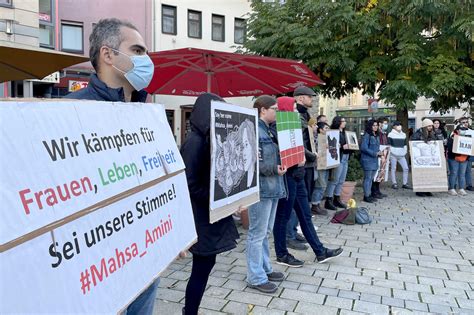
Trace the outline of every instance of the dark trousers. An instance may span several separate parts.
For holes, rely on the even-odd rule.
[[[381,193],[380,190],[380,182],[373,182],[371,188],[371,192],[373,196],[376,193]]]
[[[311,198],[312,194],[315,184],[314,171],[314,167],[307,167],[309,168],[305,168],[305,176],[304,181],[305,179],[305,184],[308,196],[308,201],[311,202]]]
[[[216,260],[216,255],[204,256],[197,255],[193,254],[193,261],[191,275],[186,288],[185,301],[185,315],[196,315],[198,311],[208,280],[211,271],[215,264]]]
[[[286,230],[292,209],[294,209],[298,218],[304,236],[316,255],[322,255],[325,253],[325,249],[319,239],[315,230],[311,217],[311,213],[308,200],[308,195],[304,179],[296,180],[291,176],[287,176],[288,190],[288,197],[280,199],[278,204],[273,232],[274,238],[276,257],[282,257],[288,254],[288,251],[286,241]]]

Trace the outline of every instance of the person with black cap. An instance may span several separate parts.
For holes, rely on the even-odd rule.
[[[406,158],[407,151],[406,138],[407,140],[406,134],[402,131],[402,127],[399,121],[393,122],[393,127],[392,131],[388,135],[388,142],[391,147],[390,164],[391,162],[391,173],[392,189],[398,189],[396,174],[397,162],[402,167],[403,173],[403,183],[402,188],[407,189],[412,189],[408,184],[408,175],[409,169],[408,164]]]
[[[311,116],[307,109],[312,108],[313,104],[313,99],[317,94],[311,89],[305,86],[300,86],[296,88],[293,95],[297,104],[297,109],[300,114],[302,124],[303,138],[305,149],[305,156],[306,160],[305,167],[305,183],[308,195],[308,203],[312,202],[311,201],[311,197],[315,182],[315,178],[316,154],[311,151],[311,142],[308,127],[308,123],[311,118]],[[322,215],[326,215],[327,211],[323,209],[319,209],[321,210],[315,214]]]

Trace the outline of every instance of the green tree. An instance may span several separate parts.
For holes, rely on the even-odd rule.
[[[360,88],[364,94],[372,95],[379,92],[380,99],[395,106],[398,118],[407,127],[408,111],[414,109],[416,101],[421,95],[432,99],[431,110],[444,112],[466,102],[472,105],[474,101],[473,39],[474,29],[474,17],[471,1],[410,0],[287,0],[285,4],[256,2],[252,3],[253,12],[248,22],[248,39],[245,44],[246,50],[263,55],[301,60],[311,68],[327,85],[318,87],[323,95],[338,98]]]

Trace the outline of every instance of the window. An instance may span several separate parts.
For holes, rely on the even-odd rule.
[[[54,49],[54,27],[49,25],[41,24],[39,26],[39,42],[41,47],[50,48]]]
[[[239,44],[243,44],[245,39],[246,31],[246,20],[244,19],[239,18],[235,18],[234,31],[234,43]]]
[[[188,10],[188,37],[193,38],[202,38],[202,13],[198,11]]]
[[[52,1],[50,0],[40,0],[39,3],[39,20],[42,21],[50,23],[54,22],[52,20]]]
[[[83,25],[78,23],[62,23],[61,27],[61,31],[62,37],[61,36],[62,50],[65,51],[79,53],[83,54]]]
[[[12,5],[12,0],[0,0],[0,6],[2,6],[11,7]]]
[[[172,6],[164,5],[162,5],[162,33],[176,35],[177,33],[177,14],[176,7]]]
[[[217,15],[213,14],[212,17],[212,40],[224,42],[225,40],[225,17],[220,15]]]

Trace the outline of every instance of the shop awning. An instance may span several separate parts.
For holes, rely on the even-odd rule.
[[[56,51],[7,41],[0,41],[0,82],[30,79],[41,79],[54,72],[76,64],[88,61],[90,59],[83,56],[60,52]]]

